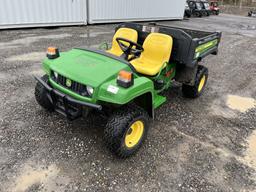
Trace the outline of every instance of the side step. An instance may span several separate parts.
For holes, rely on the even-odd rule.
[[[159,107],[164,103],[166,102],[166,97],[159,95],[156,94],[154,97],[154,100],[153,105],[154,109]]]

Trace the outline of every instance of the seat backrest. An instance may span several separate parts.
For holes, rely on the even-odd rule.
[[[119,28],[116,32],[113,38],[112,45],[111,49],[109,50],[108,51],[108,52],[118,56],[120,56],[123,52],[119,46],[116,40],[116,38],[120,37],[123,38],[130,40],[137,43],[138,37],[138,32],[136,30],[129,28]],[[124,44],[126,44],[125,41]]]
[[[171,54],[173,43],[173,38],[170,36],[165,34],[157,33],[150,33],[145,40],[143,44],[144,51],[141,54],[140,58],[143,59],[149,60],[153,62],[158,63],[160,62],[162,64],[169,61]]]

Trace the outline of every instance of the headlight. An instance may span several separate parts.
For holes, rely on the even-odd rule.
[[[56,80],[57,78],[58,80],[58,73],[57,72],[53,72],[53,74]]]
[[[89,86],[86,86],[86,89],[90,97],[91,96],[92,96],[94,91],[93,87]]]

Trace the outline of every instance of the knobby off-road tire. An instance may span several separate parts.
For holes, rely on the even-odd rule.
[[[37,82],[35,89],[35,96],[36,100],[40,106],[47,110],[48,111],[52,112],[54,109],[54,108],[47,96],[47,91],[43,85],[40,84],[42,83]],[[47,83],[48,81],[48,76],[46,75],[44,75],[41,79]]]
[[[182,86],[182,91],[184,96],[188,98],[196,98],[202,95],[203,93],[204,92],[208,77],[208,69],[206,67],[199,65],[198,68],[197,72],[194,86],[192,86],[184,84]]]
[[[106,146],[110,151],[116,155],[121,158],[126,158],[136,153],[141,146],[146,137],[149,127],[149,117],[147,112],[143,109],[135,105],[131,105],[122,107],[114,113],[109,119],[106,126],[104,133],[104,139]],[[130,137],[135,135],[133,134],[138,132],[137,137]],[[143,132],[140,132],[141,129],[143,124]],[[134,129],[137,127],[139,129]],[[132,139],[135,138],[135,140]]]

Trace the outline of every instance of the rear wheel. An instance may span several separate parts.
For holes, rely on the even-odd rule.
[[[42,87],[42,84],[38,82],[37,83],[35,89],[35,96],[36,100],[40,106],[47,110],[48,111],[53,111],[54,109],[54,107],[50,101],[47,96],[47,91],[43,85]],[[48,75],[44,75],[42,78],[42,80],[46,82],[47,84],[48,80]]]
[[[204,92],[208,77],[208,69],[206,67],[199,65],[198,68],[197,72],[194,86],[183,84],[182,87],[182,91],[184,96],[190,98],[196,98],[200,96]]]
[[[146,111],[141,108],[137,106],[130,106],[128,107],[124,107],[117,111],[110,117],[105,129],[104,134],[104,138],[107,148],[112,152],[118,156],[122,158],[126,158],[136,153],[141,146],[146,137],[148,131],[149,125],[149,117]]]

